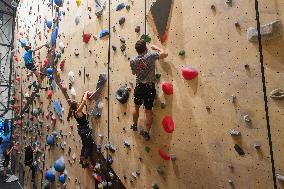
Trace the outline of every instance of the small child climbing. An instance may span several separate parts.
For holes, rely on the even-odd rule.
[[[4,160],[3,162],[3,166],[4,170],[3,173],[4,181],[6,181],[7,177],[7,170],[9,165],[10,159],[10,154],[14,148],[14,146],[9,150],[10,149],[5,149],[3,153]]]
[[[153,113],[152,109],[156,93],[155,84],[156,79],[155,70],[155,61],[159,59],[165,59],[168,55],[164,50],[154,45],[150,47],[156,52],[148,52],[145,40],[141,39],[135,43],[135,48],[138,54],[138,55],[130,61],[130,65],[133,75],[136,75],[136,86],[134,92],[134,99],[135,107],[133,113],[133,123],[131,127],[134,131],[137,131],[137,126],[139,115],[139,110],[141,105],[143,104],[145,108],[146,120],[146,131],[141,132],[145,140],[150,140],[150,135],[149,133],[152,125],[153,119]]]
[[[31,47],[26,45],[24,48],[25,48],[25,53],[23,54],[23,58],[25,63],[25,67],[33,73],[35,73],[35,74],[37,78],[39,82],[40,80],[40,75],[38,71],[37,73],[37,68],[35,67],[39,66],[35,64],[35,60],[33,58],[33,53],[34,55],[35,51],[37,51],[44,47],[45,45],[47,48],[47,44],[40,46],[37,48],[33,50],[32,51]]]
[[[90,127],[89,126],[89,122],[87,116],[83,111],[83,109],[85,105],[88,98],[88,91],[86,91],[81,99],[80,104],[75,101],[71,102],[69,113],[67,119],[68,122],[73,115],[76,121],[77,121],[78,133],[82,141],[82,146],[80,158],[80,165],[81,163],[83,168],[84,168],[88,167],[89,163],[88,162],[88,158],[91,156],[93,147],[94,141],[92,137],[92,131]]]

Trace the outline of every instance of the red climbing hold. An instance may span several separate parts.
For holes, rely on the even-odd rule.
[[[14,56],[14,60],[17,62],[19,62],[19,58],[16,56]]]
[[[88,92],[87,97],[90,101],[91,100],[90,97],[95,93],[91,92]]]
[[[61,61],[60,66],[60,70],[63,71],[64,70],[65,60],[65,59]]]
[[[45,118],[48,119],[50,118],[50,112],[48,112],[47,114],[46,112]]]
[[[161,40],[162,43],[166,42],[166,41],[168,37],[167,32],[165,32],[162,37]]]
[[[169,95],[173,94],[173,84],[172,84],[168,82],[163,82],[162,84],[162,88],[163,92],[167,95]]]
[[[193,68],[189,67],[184,67],[186,68],[182,68],[181,71],[184,78],[184,79],[189,80],[191,80],[197,77],[198,75],[198,71]]]
[[[159,155],[165,160],[170,160],[171,159],[170,155],[163,151],[164,150],[159,150]]]
[[[90,33],[84,33],[83,36],[83,42],[88,43],[90,41],[91,35]]]
[[[44,60],[44,65],[42,66],[46,67],[47,67],[47,66],[49,62],[47,56]]]
[[[19,83],[21,79],[18,75],[16,78],[17,83],[18,81]]]
[[[50,90],[48,90],[48,94],[47,95],[50,100],[52,96],[52,91]]]
[[[174,122],[172,118],[173,117],[167,116],[163,119],[163,120],[162,122],[164,130],[168,133],[172,133],[174,130]]]

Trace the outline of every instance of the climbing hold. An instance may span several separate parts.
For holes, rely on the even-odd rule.
[[[280,20],[276,20],[276,21],[271,22],[265,25],[261,26],[260,30],[261,32],[262,39],[267,40],[275,39],[276,38],[280,37],[282,33],[281,30],[281,24]],[[251,42],[257,42],[258,40],[258,32],[257,28],[255,28],[251,27],[247,29],[247,40]]]
[[[147,43],[149,43],[151,42],[151,39],[150,35],[146,34],[148,35],[143,34],[140,39],[144,39]]]
[[[116,98],[120,103],[124,104],[128,101],[129,95],[129,88],[126,86],[122,86],[117,90],[116,94]]]
[[[193,68],[189,67],[185,67],[181,69],[182,75],[184,78],[184,79],[189,80],[191,80],[197,77],[198,75],[198,71]]]
[[[109,30],[107,29],[103,29],[100,33],[99,35],[101,39],[102,38],[109,35]]]
[[[62,108],[59,101],[57,100],[55,100],[54,103],[54,108],[59,118],[62,119]]]
[[[240,28],[240,26],[239,22],[235,22],[235,26],[236,28]]]
[[[61,173],[64,172],[65,168],[64,158],[63,157],[59,158],[59,159],[55,161],[54,166],[54,167],[56,171]]]
[[[53,94],[52,90],[48,90],[47,97],[49,99],[51,99]]]
[[[62,6],[63,2],[63,0],[54,0],[54,4],[55,2],[56,6],[60,6],[58,7]]]
[[[126,5],[126,10],[129,11],[130,9],[130,5]]]
[[[66,179],[66,175],[65,174],[61,174],[59,177],[59,179],[58,179],[60,183],[64,184]]]
[[[173,119],[169,116],[166,116],[163,120],[162,122],[164,130],[168,133],[172,133],[174,131],[175,127],[174,128],[174,123]]]
[[[48,170],[47,170],[45,174],[45,178],[50,182],[54,182],[55,180],[55,171],[51,169],[50,169]]]
[[[230,135],[233,136],[241,136],[241,132],[233,129],[233,130],[230,131]]]
[[[84,33],[83,36],[83,42],[88,43],[90,40],[92,35],[89,33]]]
[[[232,7],[233,2],[231,1],[233,0],[226,0],[226,4],[230,7]]]
[[[125,7],[125,3],[121,2],[123,3],[119,3],[116,8],[116,11],[120,11],[121,10]]]
[[[215,5],[211,5],[211,10],[215,11],[216,9]]]
[[[284,180],[284,176],[279,174],[276,174],[276,179],[279,181],[283,182]]]
[[[125,52],[126,48],[126,45],[123,43],[120,48],[122,52]]]
[[[46,22],[46,26],[50,29],[51,29],[53,22],[52,20],[47,20]]]
[[[166,151],[160,150],[159,151],[159,155],[165,160],[170,160],[171,159],[170,155],[165,152]]]
[[[165,109],[166,108],[166,104],[162,102],[161,103],[160,105],[161,109]]]
[[[126,17],[121,17],[119,20],[119,25],[123,25],[124,24],[126,19],[124,18]]]
[[[141,27],[140,26],[136,26],[135,28],[135,32],[138,33],[140,33],[141,29]]]
[[[278,88],[279,89],[273,89],[275,90],[271,91],[270,96],[272,99],[281,100],[279,99],[284,99],[284,91],[283,90]]]
[[[259,143],[254,143],[253,145],[255,149],[260,150],[261,146]]]
[[[233,103],[236,103],[236,96],[235,95],[231,95],[230,97],[230,101]]]
[[[173,84],[172,84],[168,82],[163,82],[162,85],[162,89],[164,93],[164,94],[169,95],[173,94]]]
[[[72,96],[72,97],[76,97],[76,91],[74,87],[72,87],[70,91],[70,92]]]
[[[17,76],[16,79],[17,82],[20,82],[21,81],[21,77]]]
[[[243,118],[246,123],[250,124],[252,121],[249,115],[244,115],[244,117]]]
[[[236,145],[235,143],[234,148],[237,152],[238,154],[242,156],[243,155],[245,155],[245,153],[241,147],[237,144]]]
[[[81,5],[81,0],[76,0],[76,3],[78,7]]]
[[[26,46],[26,42],[27,43],[25,39],[22,38],[18,41],[20,41],[21,45],[22,48]]]
[[[179,56],[185,56],[185,50],[180,50],[179,52]]]
[[[47,68],[47,73],[48,75],[52,75],[54,70],[52,69],[54,68]]]
[[[76,57],[79,56],[79,51],[80,50],[76,49],[75,48],[74,53]]]
[[[155,183],[153,184],[152,185],[152,189],[159,189],[159,185]]]
[[[51,46],[54,47],[55,46],[58,35],[58,27],[55,27],[52,33],[51,38]]]
[[[112,46],[113,51],[116,51],[117,49],[117,47],[113,45]]]
[[[76,16],[75,19],[75,23],[77,26],[80,22],[80,16]]]
[[[75,81],[75,75],[73,71],[70,71],[68,74],[68,80],[73,84]]]
[[[58,44],[60,50],[62,51],[64,49],[64,45],[63,42],[59,42],[59,46]]]

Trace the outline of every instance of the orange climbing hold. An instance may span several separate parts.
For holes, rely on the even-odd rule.
[[[168,133],[172,133],[173,132],[175,128],[174,126],[174,122],[172,118],[173,117],[167,116],[163,119],[163,120],[162,122],[164,130]]]
[[[198,71],[193,68],[189,67],[184,67],[186,68],[182,68],[181,71],[184,78],[184,79],[189,80],[191,80],[197,77],[198,75]]]
[[[83,36],[83,42],[88,43],[90,41],[91,35],[90,33],[84,33]]]
[[[163,82],[162,84],[162,88],[163,92],[167,95],[169,95],[173,94],[173,84],[172,84],[168,82]]]
[[[159,155],[165,160],[170,160],[171,159],[170,155],[163,151],[164,150],[159,150]]]

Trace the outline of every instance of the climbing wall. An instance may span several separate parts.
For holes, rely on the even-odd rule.
[[[162,44],[150,14],[152,1],[146,0],[146,10],[149,21],[145,26],[145,1],[124,1],[131,7],[116,11],[117,5],[122,1],[110,1],[111,17],[108,17],[108,1],[100,19],[95,16],[95,1],[85,0],[78,7],[75,1],[65,1],[60,11],[59,32],[56,51],[62,43],[65,47],[58,64],[65,60],[63,71],[58,68],[57,74],[65,83],[69,97],[79,101],[85,90],[94,91],[100,74],[107,73],[108,51],[108,39],[117,50],[110,49],[110,85],[104,87],[100,100],[103,107],[101,118],[90,117],[93,133],[96,143],[102,146],[102,153],[105,158],[110,154],[113,160],[112,167],[126,188],[150,188],[154,186],[164,189],[182,188],[250,188],[265,189],[273,187],[272,169],[265,116],[261,71],[259,60],[258,43],[247,41],[247,28],[256,26],[254,1],[232,1],[232,4],[220,0],[204,1],[173,1],[167,27],[167,38]],[[90,169],[82,169],[78,162],[81,146],[80,138],[77,133],[75,119],[67,123],[68,105],[66,97],[58,86],[53,87],[51,99],[48,97],[49,83],[45,76],[38,96],[29,111],[39,107],[44,111],[39,118],[25,113],[22,126],[19,122],[14,139],[20,141],[18,152],[22,152],[24,146],[31,141],[36,142],[44,155],[40,164],[44,174],[60,156],[64,157],[68,179],[66,181],[68,188],[94,188],[95,180]],[[154,106],[154,122],[151,132],[151,141],[145,141],[139,133],[129,129],[132,122],[133,94],[136,78],[132,75],[129,65],[129,58],[136,56],[134,44],[146,30],[151,38],[151,44],[155,44],[165,49],[169,54],[168,58],[156,63],[156,73],[161,75],[156,84],[157,94]],[[45,19],[49,21],[56,17],[56,9],[49,5],[50,1],[37,2],[27,0],[21,1],[18,8],[16,54],[21,60],[16,63],[15,77],[16,95],[19,99],[16,105],[25,104],[27,95],[32,93],[33,87],[28,87],[36,78],[27,76],[21,56],[23,51],[18,41],[23,38],[32,44],[33,48],[50,41],[51,31],[45,23]],[[282,66],[281,42],[280,38],[263,42],[264,58],[268,93],[276,88],[281,88]],[[282,102],[269,99],[269,108],[276,172],[284,175],[281,148],[283,143],[281,137]],[[274,3],[260,2],[261,24],[263,25],[282,18],[283,3],[275,1]],[[116,90],[125,84],[131,89],[129,101],[125,104],[120,103],[115,99]],[[60,101],[63,113],[62,122],[56,114],[56,123],[45,115],[49,112],[55,113],[53,105],[55,99]],[[188,66],[198,70],[199,76],[191,81],[184,80],[180,70]],[[161,122],[165,116],[171,116],[176,127],[172,134],[165,132]],[[172,95],[165,95],[160,87],[163,82],[173,83],[174,91]],[[46,135],[57,134],[56,146],[46,146]],[[71,95],[68,76],[70,72],[74,73],[75,81],[72,85],[77,95]],[[36,62],[44,64],[48,51],[43,47]],[[99,33],[104,29],[108,29],[109,18],[111,23],[110,37],[99,38]],[[139,129],[145,128],[145,119],[144,110],[140,109]],[[36,182],[37,187],[46,182],[39,170]],[[159,150],[169,153],[171,160],[164,160],[159,154]],[[96,104],[89,100],[84,112],[90,112]],[[26,167],[26,188],[31,188],[30,175]],[[107,152],[105,148],[109,139],[115,152]],[[83,33],[92,35],[88,43],[84,43],[82,39]],[[231,130],[239,131],[241,136],[231,136]],[[244,155],[238,155],[237,148],[243,149]],[[51,188],[56,188],[57,184],[62,187],[56,179]],[[23,155],[18,154],[18,161],[23,162]],[[125,17],[125,23],[120,25],[118,21]],[[140,26],[140,33],[135,32],[136,26]],[[184,57],[179,55],[182,49],[185,53]],[[125,51],[121,52],[121,46],[126,46]],[[108,121],[108,102],[110,108]],[[107,91],[108,86],[110,91],[109,97]]]
[[[284,6],[283,2],[279,1],[275,1],[272,3],[264,2],[260,2],[260,19],[261,25],[266,25],[274,21],[279,20],[281,23],[279,30],[276,30],[279,35],[275,39],[267,40],[263,40],[263,51],[265,70],[266,81],[268,96],[274,89],[283,89],[284,87],[281,81],[284,77],[283,72],[284,67],[283,66],[284,59],[282,51],[284,51],[282,43],[283,43],[283,31],[282,27],[283,23],[283,10]],[[283,156],[283,150],[282,150],[284,143],[283,139],[281,136],[284,131],[281,123],[283,123],[283,101],[271,98],[268,97],[268,102],[270,122],[272,143],[274,155],[275,169],[276,174],[283,175],[284,173],[284,163],[281,157]],[[282,181],[278,181],[277,184],[278,188],[283,188],[284,186]]]

